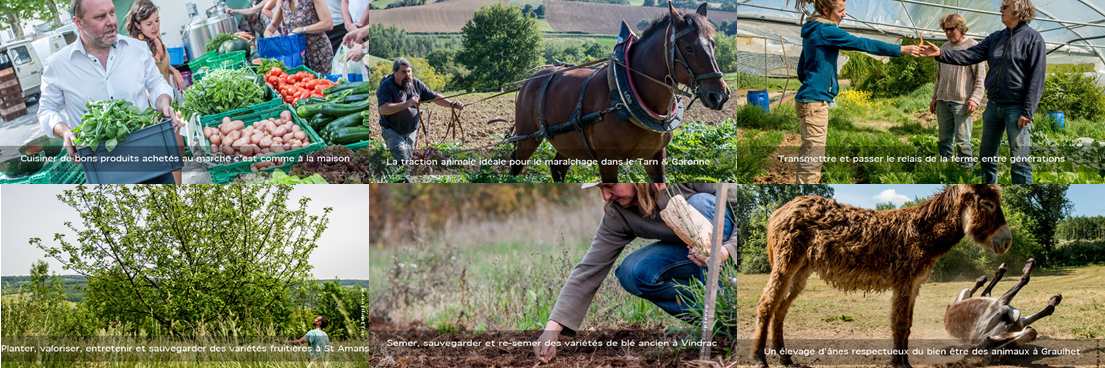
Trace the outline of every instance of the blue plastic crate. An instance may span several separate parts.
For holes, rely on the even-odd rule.
[[[95,149],[88,147],[77,148],[88,184],[132,184],[142,182],[182,168],[183,162],[171,120],[165,118],[161,123],[143,128],[126,136],[126,140],[119,143],[112,152],[106,152],[105,143],[100,143]]]
[[[168,48],[167,50],[170,57],[170,64],[174,66],[183,65],[186,61],[186,53],[185,48],[181,47],[175,47],[173,48]]]
[[[338,74],[326,74],[324,77],[332,82],[337,82],[339,78],[345,77],[348,82],[356,82],[363,81],[362,75],[358,73],[353,73],[344,75]]]

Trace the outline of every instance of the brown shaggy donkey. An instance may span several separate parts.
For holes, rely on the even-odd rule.
[[[891,318],[895,351],[902,353],[892,355],[891,364],[895,367],[909,367],[907,349],[915,301],[922,283],[927,280],[938,258],[944,255],[965,236],[970,236],[975,243],[1000,255],[1011,247],[1011,234],[1001,208],[1001,188],[994,185],[952,185],[919,206],[897,210],[879,211],[864,209],[838,203],[834,200],[815,196],[797,197],[774,212],[770,219],[767,232],[767,250],[772,270],[759,303],[753,357],[762,368],[767,366],[765,351],[768,326],[772,327],[773,348],[780,353],[780,362],[785,365],[793,365],[790,354],[784,354],[783,324],[788,308],[803,290],[810,274],[816,271],[825,282],[841,290],[867,292],[893,290]]]

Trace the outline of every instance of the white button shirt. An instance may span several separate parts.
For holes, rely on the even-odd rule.
[[[142,109],[149,107],[151,99],[155,101],[162,95],[172,96],[173,91],[156,66],[150,50],[146,43],[120,34],[109,52],[105,71],[99,59],[87,53],[80,39],[63,48],[47,59],[41,81],[41,99],[37,116],[46,136],[54,137],[53,128],[58,122],[64,122],[71,130],[81,125],[81,117],[86,110],[86,102],[116,99],[123,99]]]

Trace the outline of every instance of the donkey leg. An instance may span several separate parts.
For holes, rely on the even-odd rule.
[[[1026,263],[1023,269],[1023,274],[1017,284],[999,298],[999,305],[1009,305],[1012,299],[1029,281],[1031,272],[1035,264],[1035,259],[1029,259]]]
[[[554,182],[560,183],[564,182],[569,169],[571,165],[569,162],[565,164],[558,164],[550,165],[551,172]],[[559,152],[558,151],[553,161],[560,162],[567,162],[569,159]]]
[[[1026,327],[1040,319],[1048,316],[1052,315],[1054,311],[1056,306],[1061,302],[1062,298],[1062,294],[1056,294],[1050,298],[1048,305],[1044,309],[1037,313],[1021,319],[1019,323],[1022,328]]]
[[[987,282],[988,278],[984,275],[979,277],[976,281],[976,283],[970,291],[969,295],[968,293],[968,298],[973,296],[974,293]]]
[[[657,164],[643,165],[644,169],[650,178],[651,182],[656,183],[662,183],[666,182],[665,169],[665,165],[664,161],[666,156],[665,150],[661,149],[658,153],[649,158],[651,160]]]
[[[927,272],[921,277],[917,277],[906,284],[895,286],[892,298],[891,320],[893,328],[894,350],[892,354],[891,366],[895,368],[910,368],[912,367],[908,361],[908,341],[913,320],[913,313],[914,307],[921,283],[929,277]]]
[[[511,164],[511,175],[516,176],[520,175],[524,170],[526,165],[523,162],[531,157],[538,147],[539,142],[531,139],[516,142],[515,150],[511,154],[511,160],[515,162]]]
[[[791,280],[796,272],[796,268],[791,267],[787,260],[782,259],[782,254],[775,257],[776,262],[772,267],[771,275],[765,287],[758,306],[756,327],[753,338],[755,342],[751,353],[756,364],[760,367],[768,367],[765,350],[769,324],[776,323],[781,327],[781,321],[774,321],[774,315],[779,305],[783,300],[784,294],[788,291]],[[781,338],[781,334],[776,335]]]
[[[994,279],[991,282],[986,288],[980,296],[983,297],[990,297],[993,288],[1000,279],[1002,278],[1006,271],[1006,267],[1005,263],[1000,265],[998,270],[996,271]]]
[[[792,303],[804,289],[812,270],[808,265],[804,265],[796,271],[794,276],[791,280],[789,290],[786,297],[775,311],[772,327],[772,336],[773,348],[778,352],[784,351],[783,327],[785,318]],[[780,364],[787,366],[794,364],[790,354],[786,354],[780,353]]]

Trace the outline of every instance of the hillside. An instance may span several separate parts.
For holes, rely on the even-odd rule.
[[[560,32],[579,32],[601,34],[617,34],[620,26],[620,21],[625,20],[637,32],[636,25],[642,19],[652,20],[663,14],[667,8],[608,4],[589,3],[573,1],[551,0],[543,0],[547,10],[547,19],[552,28]],[[736,13],[712,10],[707,13],[709,18],[720,24],[724,20],[736,20]]]
[[[556,32],[579,32],[597,34],[617,34],[622,19],[633,27],[642,19],[651,20],[664,13],[665,8],[591,3],[556,0],[543,0],[547,10],[546,21]],[[479,7],[499,2],[499,0],[448,0],[427,5],[379,10],[375,11],[372,20],[385,26],[394,26],[412,33],[458,33]],[[720,24],[723,20],[736,20],[736,12],[708,11],[709,18]]]
[[[393,26],[414,33],[421,33],[460,32],[465,23],[472,18],[476,10],[482,6],[500,2],[500,0],[449,0],[426,5],[379,10],[374,10],[371,19],[371,24],[379,23],[388,27]]]

